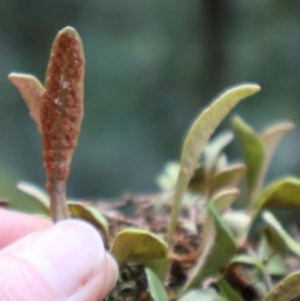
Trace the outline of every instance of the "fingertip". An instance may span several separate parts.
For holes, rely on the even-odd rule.
[[[108,276],[109,280],[107,286],[109,290],[110,291],[115,285],[118,279],[119,273],[119,269],[118,265],[116,261],[110,253],[106,253],[106,272],[109,277]]]
[[[34,233],[25,237],[17,242],[4,249],[0,253],[0,263],[7,262],[8,257],[15,262],[13,265],[5,265],[0,274],[0,288],[4,285],[10,284],[8,289],[13,295],[17,293],[15,290],[25,290],[30,296],[26,299],[18,298],[6,299],[17,301],[22,300],[36,300],[37,291],[44,293],[45,297],[41,300],[50,300],[54,301],[59,300],[77,301],[84,300],[101,300],[109,293],[117,281],[118,275],[118,267],[116,262],[111,255],[105,252],[102,240],[98,232],[89,224],[85,222],[76,220],[66,220],[58,223],[48,229]],[[34,286],[27,284],[32,282]],[[23,277],[20,271],[23,271]]]

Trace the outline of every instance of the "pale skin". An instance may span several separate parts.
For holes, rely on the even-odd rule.
[[[92,226],[83,221],[73,220],[63,221],[53,225],[50,220],[17,212],[0,209],[0,300],[11,301],[30,301],[34,300],[53,301],[95,301],[104,299],[115,285],[118,275],[118,268],[114,259],[104,249],[100,236]]]

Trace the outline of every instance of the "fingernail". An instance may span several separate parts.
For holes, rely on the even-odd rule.
[[[81,287],[93,279],[105,265],[106,258],[103,243],[99,234],[93,227],[84,222],[76,220],[66,220],[58,223],[52,227],[37,234],[33,234],[31,238],[27,237],[26,244],[22,245],[22,240],[18,242],[14,249],[8,250],[11,253],[31,263],[48,281],[56,291],[59,294],[65,297],[71,296]]]

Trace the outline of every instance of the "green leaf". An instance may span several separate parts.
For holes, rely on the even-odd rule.
[[[247,188],[246,193],[244,197],[244,204],[250,201],[258,192],[260,188],[258,185],[258,182],[263,165],[265,157],[265,151],[263,143],[261,139],[253,129],[239,117],[235,116],[232,120],[232,124],[235,132],[239,138],[241,142],[246,164],[247,168],[247,174],[246,178],[247,182]]]
[[[248,172],[247,173],[247,191],[244,199],[249,202],[254,197],[256,197],[263,185],[268,168],[274,152],[278,144],[285,134],[289,132],[295,126],[291,123],[285,122],[269,127],[259,135],[239,117],[235,117],[232,122],[235,131],[240,138],[242,145]]]
[[[252,204],[252,209],[257,213],[265,209],[277,207],[295,207],[300,208],[300,179],[295,178],[291,177],[286,177],[270,184],[270,185],[266,187],[260,195]]]
[[[42,96],[45,90],[43,86],[37,78],[31,75],[19,73],[11,73],[8,77],[12,83],[16,86],[24,99],[30,111],[30,115],[37,125],[39,132],[41,132],[40,112],[40,108],[42,103]]]
[[[203,233],[200,251],[201,249],[200,256],[185,285],[183,291],[193,288],[199,285],[204,278],[215,274],[225,267],[237,251],[237,247],[234,239],[231,234],[222,221],[212,204],[208,203],[206,219],[204,223]]]
[[[145,268],[145,271],[149,287],[150,294],[154,301],[169,301],[168,295],[161,281],[157,275],[149,268]]]
[[[287,274],[287,269],[283,261],[283,260],[279,254],[276,254],[270,258],[266,264],[266,269],[268,274],[275,276],[280,276],[280,277]]]
[[[300,244],[295,241],[284,229],[274,216],[273,214],[267,211],[262,214],[263,219],[267,225],[268,225],[270,230],[270,234],[271,244],[276,251],[282,252],[289,251],[296,255],[300,257]]]
[[[240,193],[238,189],[234,188],[226,188],[218,192],[212,196],[211,202],[219,213],[221,213],[232,205],[232,203],[236,200]]]
[[[251,216],[247,212],[240,210],[236,210],[234,211],[226,212],[222,215],[222,219],[224,222],[229,228],[233,234],[239,241],[245,239],[245,233],[247,233],[247,231],[251,222]]]
[[[266,236],[266,234],[262,234],[259,242],[257,254],[260,260],[265,263],[266,268],[267,272],[271,275],[278,276],[282,276],[286,274],[287,273],[287,269],[284,264],[282,259],[278,254],[274,255],[275,253],[268,240]]]
[[[156,273],[156,274],[162,282],[164,280],[169,266],[169,262],[167,258],[162,258],[160,259],[156,259],[144,260],[143,263],[146,266]]]
[[[109,238],[108,224],[106,220],[100,212],[95,208],[89,205],[84,204],[80,202],[74,201],[67,201],[67,206],[70,213],[73,217],[75,217],[83,219],[89,222],[94,225],[97,229],[101,230],[107,239]]]
[[[233,88],[226,91],[212,103],[209,107],[205,109],[195,121],[189,131],[185,140],[181,156],[180,167],[175,190],[174,200],[174,204],[172,208],[171,218],[166,241],[171,242],[179,215],[181,210],[181,203],[188,186],[189,182],[193,175],[199,159],[203,150],[209,139],[217,127],[233,107],[241,100],[258,92],[260,89],[259,85],[249,84],[247,85],[241,85]]]
[[[234,275],[238,271],[242,271],[241,276],[246,279],[251,283],[255,283],[255,286],[258,290],[260,294],[264,295],[267,291],[267,287],[272,287],[271,279],[270,279],[268,274],[264,265],[256,255],[251,255],[253,256],[242,254],[237,254],[231,261],[226,268],[224,275]],[[243,269],[239,268],[243,265]],[[231,276],[227,276],[228,278]]]
[[[246,166],[242,163],[236,163],[234,164],[229,165],[225,168],[215,173],[213,178],[212,181],[212,191],[216,191],[221,188],[230,186],[232,187],[236,187],[246,174],[246,170],[247,170]]]
[[[261,138],[266,148],[266,153],[268,157],[272,157],[277,146],[283,137],[295,127],[294,123],[288,122],[283,122],[271,126],[264,130],[261,134]]]
[[[178,301],[217,301],[217,300],[221,301],[221,300],[216,298],[218,298],[217,292],[214,289],[210,288],[206,288],[202,289],[197,289],[191,290],[181,297]]]
[[[227,299],[231,301],[244,301],[242,297],[235,291],[225,279],[220,279],[218,282],[218,286],[220,289],[223,296]]]
[[[261,133],[260,137],[263,143],[265,150],[265,158],[263,166],[261,172],[258,186],[262,187],[263,184],[272,158],[275,151],[279,143],[283,137],[295,127],[293,123],[289,122],[283,122],[271,126],[266,129]]]
[[[217,158],[215,169],[216,171],[225,169],[227,166],[228,165],[228,161],[227,156],[223,153],[221,153],[218,159]]]
[[[48,216],[50,213],[50,203],[48,195],[44,190],[37,186],[31,183],[23,181],[21,181],[17,184],[17,188],[21,191],[30,196],[37,202],[45,214],[46,213]]]
[[[226,268],[226,269],[230,269],[237,265],[244,265],[251,266],[259,270],[262,275],[265,273],[265,267],[259,258],[252,256],[242,254],[238,254],[233,258]]]
[[[204,154],[205,170],[206,176],[207,174],[208,178],[213,171],[216,164],[217,160],[221,153],[224,148],[232,141],[234,136],[232,132],[231,131],[227,131],[220,134],[211,141],[205,148],[203,154]]]
[[[193,176],[189,182],[188,186],[188,190],[196,194],[203,193],[203,192],[205,188],[206,181],[205,177],[205,173],[204,166],[199,164],[197,168],[195,170]]]
[[[262,301],[289,301],[296,297],[300,295],[300,272],[297,272],[287,277],[276,285],[263,299]]]
[[[174,161],[170,161],[165,164],[162,172],[157,176],[156,180],[158,184],[161,189],[166,190],[172,189],[175,185],[179,170],[179,163]]]
[[[111,252],[118,262],[120,266],[121,265],[129,261],[136,261],[146,265],[149,260],[165,259],[167,255],[167,244],[157,236],[152,233],[145,230],[137,229],[126,229],[117,234],[114,240],[111,248]]]

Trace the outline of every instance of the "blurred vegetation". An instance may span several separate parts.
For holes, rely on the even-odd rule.
[[[167,160],[179,159],[179,150],[186,131],[191,121],[212,98],[225,87],[242,82],[257,82],[264,88],[258,96],[239,105],[235,111],[257,129],[274,120],[291,120],[298,124],[300,91],[299,81],[300,73],[300,23],[299,19],[300,5],[299,1],[277,2],[270,1],[204,0],[173,0],[161,1],[113,0],[61,1],[16,0],[12,1],[0,1],[0,142],[0,158],[1,196],[16,198],[14,187],[17,181],[23,179],[43,186],[45,182],[45,173],[42,166],[41,140],[24,102],[13,85],[6,78],[11,71],[32,72],[43,81],[52,41],[59,29],[70,24],[80,33],[85,46],[86,64],[85,95],[85,117],[79,144],[74,155],[68,187],[68,195],[77,197],[116,196],[124,192],[151,191],[156,189],[154,178]],[[279,149],[274,158],[269,179],[288,173],[299,174],[299,129],[295,129],[284,141],[285,145]],[[234,146],[228,150],[230,156],[236,155]],[[228,119],[223,123],[228,127]]]

